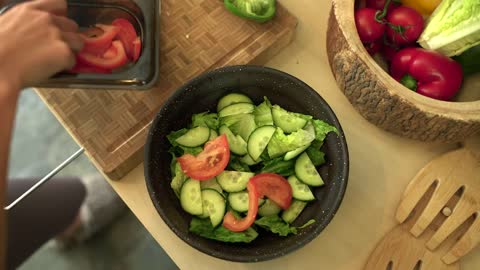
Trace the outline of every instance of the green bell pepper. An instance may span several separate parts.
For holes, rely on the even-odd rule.
[[[272,19],[276,12],[276,0],[224,0],[225,7],[231,12],[236,15],[240,17],[256,21],[256,22],[263,23],[268,21]]]
[[[480,45],[478,45],[472,48],[471,48],[460,55],[453,58],[455,60],[461,64],[463,71],[464,75],[470,75],[475,73],[480,72]]]

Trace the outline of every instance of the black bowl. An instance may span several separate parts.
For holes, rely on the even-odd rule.
[[[251,66],[235,66],[218,69],[202,75],[184,85],[166,102],[157,115],[151,127],[146,145],[145,158],[145,172],[146,182],[150,196],[158,212],[165,222],[180,238],[193,247],[209,255],[226,260],[242,262],[254,262],[267,260],[282,256],[303,246],[314,239],[331,221],[340,205],[347,187],[349,164],[347,145],[341,126],[332,110],[322,97],[310,87],[298,79],[287,74],[270,68]],[[340,132],[339,136],[332,133],[328,135],[323,149],[326,153],[327,163],[320,167],[320,173],[326,183],[325,187],[314,189],[316,201],[310,204],[293,224],[299,226],[311,219],[317,220],[314,224],[302,230],[296,235],[281,237],[260,230],[258,238],[249,244],[229,244],[203,238],[189,232],[188,227],[192,216],[183,211],[170,185],[171,176],[170,171],[171,155],[167,152],[170,146],[165,136],[171,132],[185,127],[190,123],[192,114],[199,113],[208,110],[215,111],[217,102],[225,93],[238,92],[246,94],[259,104],[266,95],[273,104],[277,104],[288,110],[308,114],[334,125]]]

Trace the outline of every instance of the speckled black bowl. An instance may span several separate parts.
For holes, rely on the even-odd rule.
[[[159,214],[170,228],[184,241],[195,248],[212,256],[231,261],[246,262],[254,262],[267,260],[282,256],[303,246],[314,239],[331,221],[340,205],[346,190],[349,166],[347,145],[341,126],[332,110],[322,97],[310,87],[296,78],[282,72],[268,68],[253,66],[236,66],[218,69],[202,75],[182,86],[163,106],[153,122],[145,148],[145,172],[146,182],[150,196]],[[171,132],[188,126],[192,114],[208,110],[215,111],[217,102],[223,95],[233,92],[240,92],[250,96],[258,105],[266,95],[273,104],[277,104],[288,110],[311,115],[336,126],[340,132],[339,136],[332,133],[328,135],[323,149],[326,153],[327,163],[318,169],[326,183],[325,187],[314,189],[316,200],[307,207],[293,225],[301,225],[312,218],[317,222],[296,234],[288,237],[280,237],[259,229],[260,236],[250,244],[229,244],[203,238],[189,232],[188,228],[191,216],[184,211],[170,186],[171,177],[170,168],[171,157],[167,151],[170,146],[165,136]]]

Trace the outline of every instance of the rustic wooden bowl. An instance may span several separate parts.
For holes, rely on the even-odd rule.
[[[327,36],[327,49],[330,65],[339,86],[349,100],[365,119],[386,130],[405,137],[425,141],[459,142],[464,140],[480,130],[480,76],[467,78],[460,93],[453,102],[438,101],[418,94],[406,88],[392,78],[388,74],[365,50],[358,36],[354,20],[355,0],[333,0],[330,15]]]

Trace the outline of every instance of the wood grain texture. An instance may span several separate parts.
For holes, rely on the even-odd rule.
[[[179,87],[191,79],[205,71],[228,65],[251,64],[262,64],[288,44],[293,38],[298,20],[279,4],[276,18],[272,21],[262,25],[236,17],[225,9],[222,2],[217,0],[188,0],[184,1],[164,0],[162,4],[160,44],[160,78],[156,86],[149,91],[140,92],[113,90],[106,91],[74,89],[37,89],[38,93],[79,144],[86,148],[87,154],[107,176],[113,179],[119,179],[136,166],[143,160],[143,148],[150,123],[166,99]]]
[[[478,215],[480,211],[480,162],[470,149],[463,148],[443,155],[435,159],[428,164],[419,172],[408,186],[397,209],[396,218],[398,222],[402,223],[412,215],[416,206],[430,189],[434,189],[425,207],[417,213],[418,217],[409,230],[414,237],[420,237],[425,233],[446,206],[451,210],[451,214],[436,227],[433,233],[426,243],[426,247],[434,251],[463,226],[465,229],[456,242],[443,254],[442,259],[447,264],[454,263],[473,249],[480,243],[480,219]]]
[[[354,6],[354,0],[334,0],[330,16],[327,37],[327,49],[330,65],[339,86],[351,103],[365,119],[386,130],[405,137],[425,141],[457,142],[464,140],[480,130],[480,101],[460,102],[443,102],[424,97],[413,92],[402,86],[389,76],[368,54],[364,48],[357,34],[353,18]],[[476,92],[477,89],[472,82],[463,92]]]

